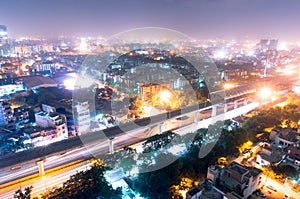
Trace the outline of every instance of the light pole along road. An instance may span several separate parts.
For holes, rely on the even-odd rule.
[[[77,160],[80,156],[82,160],[92,158],[89,150],[93,152],[93,154],[102,154],[108,152],[109,144],[109,140],[105,138],[102,142],[98,140],[95,144],[91,145],[88,150],[84,149],[76,149],[61,155],[51,157],[45,160],[45,164],[46,172],[45,176],[39,176],[35,178],[23,181],[15,180],[18,173],[14,172],[4,175],[0,178],[1,182],[11,182],[0,185],[0,199],[13,198],[13,194],[18,188],[33,185],[33,194],[40,194],[47,188],[60,185],[72,175],[79,171],[86,169],[89,165],[89,162],[82,166],[81,164],[73,165],[71,169],[67,166],[61,166],[64,160],[68,160],[69,163],[72,159]],[[193,132],[197,129],[207,127],[212,121],[211,117],[201,120],[195,126],[193,115],[192,113],[186,120],[180,120],[170,121],[164,125],[164,130],[168,130],[177,128],[174,132],[182,135],[183,134]],[[140,130],[130,134],[124,134],[114,139],[115,147],[119,148],[133,144],[141,141],[148,137],[149,134],[153,135],[158,132],[158,125],[152,128],[146,127]],[[229,119],[246,113],[256,108],[259,104],[255,103],[251,103],[219,115],[218,117]],[[20,171],[19,175],[26,175],[24,176],[32,175],[32,172],[37,171],[37,167],[35,164],[33,169],[29,169],[24,173]],[[47,171],[48,166],[54,168],[60,166],[65,169],[57,170],[55,174]],[[176,121],[180,123],[180,129]]]

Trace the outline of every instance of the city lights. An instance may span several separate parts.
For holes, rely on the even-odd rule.
[[[231,89],[235,87],[235,84],[233,83],[225,83],[224,82],[223,87],[225,90]]]
[[[235,1],[206,1],[202,4],[196,0],[182,1],[104,1],[57,1],[43,0],[43,4],[30,1],[23,1],[21,6],[14,1],[1,2],[0,23],[0,199],[23,198],[118,198],[122,199],[145,198],[277,198],[300,199],[299,157],[300,107],[300,41],[297,34],[300,1],[277,2],[259,1],[246,1],[242,3]],[[174,25],[176,30],[165,28]],[[143,27],[146,23],[153,27]]]
[[[262,99],[266,100],[264,99],[271,99],[273,92],[271,88],[263,87],[265,88],[261,88],[259,91],[259,95]]]
[[[65,88],[69,90],[73,90],[77,88],[88,88],[94,85],[96,85],[96,81],[94,80],[83,76],[77,75],[74,73],[70,73],[69,75],[70,77],[63,81],[63,84]]]
[[[283,51],[287,51],[288,50],[288,46],[286,42],[280,42],[277,49]]]
[[[82,52],[87,52],[88,51],[88,47],[86,38],[81,38],[80,43],[79,50]]]
[[[227,55],[225,51],[224,50],[220,50],[216,52],[215,51],[214,58],[217,59],[222,59],[226,58]]]
[[[164,90],[165,91],[160,91],[160,99],[164,102],[170,102],[172,94],[170,91]]]

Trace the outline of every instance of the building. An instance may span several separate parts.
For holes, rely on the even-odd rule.
[[[52,52],[54,51],[54,47],[52,45],[48,44],[17,44],[14,48],[15,53],[20,56],[28,56],[34,53],[41,53]]]
[[[49,144],[53,142],[59,141],[63,139],[63,137],[59,136],[59,135],[54,127],[50,127],[44,128],[37,126],[34,127],[30,126],[32,127],[23,128],[21,131],[23,134],[30,142],[32,144],[35,146],[40,146]]]
[[[45,75],[49,75],[53,74],[56,70],[54,62],[50,61],[45,61],[43,62],[38,62],[33,65],[34,70],[35,74]]]
[[[201,182],[200,182],[198,186],[194,187],[187,192],[186,195],[186,199],[208,199],[212,198],[217,199],[223,199],[227,198],[223,192],[218,189],[214,186],[213,187],[213,182],[209,179],[208,178]]]
[[[56,82],[52,79],[50,77],[38,76],[25,76],[23,77],[22,77],[24,84],[24,86],[28,89],[34,89],[42,87],[56,87],[58,86]]]
[[[256,163],[262,166],[268,166],[268,167],[272,165],[276,165],[283,159],[284,155],[283,151],[279,148],[273,145],[267,145],[269,146],[265,146],[261,151],[257,153],[256,158]]]
[[[276,39],[271,39],[270,38],[269,43],[268,49],[271,50],[277,50],[278,44],[278,40]]]
[[[13,109],[13,115],[16,126],[16,129],[19,130],[21,128],[27,127],[31,125],[30,123],[31,121],[30,122],[29,112],[30,108],[24,105],[25,106],[18,107]]]
[[[7,26],[3,25],[0,25],[0,46],[8,43],[8,37]]]
[[[20,66],[18,65],[7,62],[7,63],[2,64],[1,67],[1,71],[2,73],[11,74],[11,73],[13,74],[17,74],[18,69],[19,71]]]
[[[209,178],[216,187],[225,193],[230,193],[238,198],[248,198],[258,187],[260,183],[260,176],[262,175],[262,171],[256,168],[243,166],[236,162],[232,162],[228,167],[221,168],[216,166],[210,166],[208,169],[207,178]]]
[[[286,160],[292,164],[289,164],[293,166],[297,169],[299,169],[300,167],[300,142],[299,142],[295,144],[294,145],[287,148],[287,156]]]
[[[260,42],[260,48],[263,50],[268,50],[272,51],[277,50],[278,44],[278,40],[276,39],[262,39]]]
[[[300,140],[300,135],[297,131],[297,130],[290,128],[284,128],[282,129],[274,129],[271,131],[269,139],[273,141],[274,141],[275,146],[279,148],[285,148],[291,146],[293,146],[296,142]]]
[[[0,25],[0,56],[9,56],[11,54],[12,50],[11,46],[8,41],[8,37],[7,26],[3,25]]]
[[[17,92],[21,92],[26,90],[25,85],[24,87],[23,80],[20,78],[7,78],[7,76],[5,76],[5,78],[0,79],[0,97],[4,96],[5,95],[9,95]]]
[[[35,114],[36,125],[44,128],[51,127],[55,128],[56,133],[58,138],[63,139],[69,138],[68,137],[68,129],[67,125],[66,116],[63,114],[56,113],[54,110],[56,109],[51,109],[51,107],[46,105],[42,105],[42,110],[36,113]]]
[[[52,106],[44,104],[42,104],[42,110],[49,113],[52,113],[56,112],[56,108]]]
[[[15,129],[13,128],[15,128],[13,115],[12,111],[11,106],[9,103],[5,102],[0,102],[0,126],[1,126],[10,131]]]
[[[114,83],[118,82],[124,84],[128,88],[138,93],[140,92],[141,86],[155,84],[159,85],[163,85],[173,90],[183,90],[190,87],[194,83],[200,82],[204,79],[202,75],[209,76],[208,73],[210,67],[205,66],[201,72],[204,72],[200,74],[195,67],[182,57],[173,55],[172,53],[165,51],[159,51],[137,50],[120,56],[115,62],[109,65],[106,72],[110,75],[103,75],[102,79],[108,80]]]
[[[153,99],[150,97],[159,95],[160,92],[167,89],[167,91],[170,87],[171,86],[167,84],[161,85],[163,84],[146,84],[148,85],[143,85],[139,87],[140,89],[139,88],[140,97],[142,101],[147,101]]]
[[[268,45],[269,41],[268,39],[261,39],[260,42],[260,48],[263,50],[267,50],[268,49]]]
[[[86,101],[87,102],[77,103],[73,108],[73,112],[74,122],[78,135],[84,134],[90,132],[91,123],[91,119],[89,107],[89,103]]]

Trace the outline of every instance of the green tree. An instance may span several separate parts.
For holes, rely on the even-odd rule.
[[[106,198],[118,199],[121,198],[121,194],[120,189],[114,190],[108,183],[104,177],[104,172],[108,169],[103,163],[98,161],[93,165],[91,169],[85,171],[79,172],[76,174],[71,176],[70,179],[65,182],[61,188],[55,188],[42,196],[42,198],[46,199],[65,199],[70,198],[75,199],[80,198],[89,199],[93,199],[99,196]]]
[[[298,173],[299,174],[295,168],[289,165],[280,165],[276,167],[274,166],[273,165],[272,170],[278,175],[282,174],[284,178],[289,177],[291,178],[298,177]]]
[[[23,192],[21,188],[16,191],[15,190],[14,198],[21,199],[29,199],[31,198],[31,194],[33,187],[31,186],[29,187],[25,187],[24,192]]]
[[[178,184],[180,182],[178,181],[179,171],[178,163],[176,160],[175,162],[166,167],[162,168],[163,169],[156,170],[149,172],[143,173],[139,173],[137,178],[134,183],[134,187],[141,195],[143,197],[150,199],[160,199],[171,198],[171,191],[170,187],[174,184]],[[156,158],[156,162],[167,161],[168,159],[172,159],[174,158],[172,154],[159,154]],[[144,168],[148,168],[152,170],[154,165],[143,165]]]
[[[134,159],[133,155],[130,155],[126,157],[121,159],[120,162],[120,167],[122,167],[125,172],[129,172],[130,175],[130,172],[133,167],[136,163],[136,161]]]

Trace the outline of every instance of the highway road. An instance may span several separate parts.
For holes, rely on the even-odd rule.
[[[16,166],[18,167],[30,163],[28,162],[34,163],[37,161],[50,157],[54,155],[58,155],[64,152],[73,150],[83,145],[79,137],[74,137],[72,138],[53,143],[49,145],[42,147],[38,147],[31,150],[28,150],[0,157],[0,166],[1,170],[6,170]],[[143,127],[148,126],[149,123],[154,124],[158,124],[162,123],[167,120],[171,120],[182,116],[197,110],[203,111],[203,113],[200,112],[200,119],[210,118],[211,112],[211,108],[208,108],[212,103],[207,101],[202,103],[169,112],[151,117],[152,118],[145,118],[129,123],[103,130],[106,137],[110,138],[114,138],[119,136],[122,134],[134,131]],[[229,105],[227,110],[232,110],[233,106],[232,102],[243,99],[253,92],[247,85],[243,87],[230,90],[226,91],[226,95],[225,100]],[[224,108],[218,107],[217,113],[220,114]],[[224,92],[211,94],[218,96]]]
[[[85,148],[79,148],[61,155],[53,156],[46,159],[44,163],[46,170],[60,166],[76,160],[82,160],[89,159],[95,156],[101,155],[108,152],[109,147],[109,139],[105,139],[101,141],[96,141]],[[199,128],[204,128],[211,124],[212,120],[211,118],[204,119],[197,123],[194,123],[193,113],[189,116],[179,119],[171,120],[164,124],[163,131],[171,130],[172,129],[176,129],[174,132],[181,134],[193,132]],[[17,186],[14,187],[15,189],[9,191],[13,191],[21,185],[23,187],[28,185],[28,181],[22,182],[16,179],[38,173],[37,165],[31,163],[27,165],[23,165],[21,170],[15,171],[8,170],[1,172],[0,182],[1,182],[0,188],[1,188],[0,198],[2,198],[2,188],[6,186],[4,182],[11,182],[15,180]],[[158,126],[155,126],[151,128],[145,127],[144,129],[128,134],[124,134],[114,139],[115,147],[118,148],[136,143],[141,141],[152,135],[157,134],[158,130]],[[228,112],[224,114],[217,116],[221,119],[238,116],[256,108],[256,104],[248,104],[248,105]],[[212,113],[208,111],[204,116],[206,117]],[[36,179],[36,181],[41,181],[41,179]],[[62,179],[68,179],[63,177],[62,177]],[[31,184],[34,186],[37,184]],[[4,194],[7,194],[6,190]],[[47,186],[50,187],[50,184]]]
[[[41,194],[45,193],[45,192],[53,187],[60,186],[62,185],[62,183],[68,180],[70,176],[75,174],[78,172],[83,171],[87,169],[91,166],[89,161],[84,161],[84,162],[69,166],[65,168],[58,170],[59,171],[48,172],[43,176],[39,176],[21,183],[20,182],[19,184],[17,179],[15,184],[9,187],[1,188],[0,197],[2,199],[13,199],[14,192],[21,187],[23,189],[28,186],[33,186],[32,194],[32,198]]]

